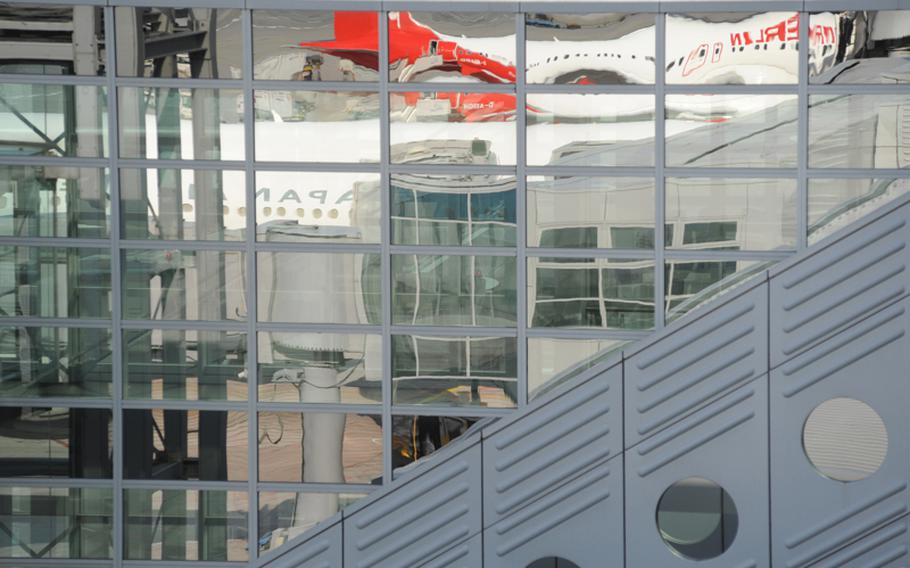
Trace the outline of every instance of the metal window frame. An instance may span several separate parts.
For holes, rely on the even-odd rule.
[[[663,1],[605,0],[539,1],[339,0],[193,0],[193,7],[241,9],[242,79],[152,79],[116,76],[115,6],[174,6],[171,0],[7,0],[13,4],[95,5],[105,7],[106,76],[0,75],[0,84],[14,83],[103,87],[107,91],[108,158],[0,156],[0,165],[65,166],[107,168],[110,173],[110,237],[90,239],[0,237],[0,245],[102,248],[111,251],[111,319],[17,317],[0,319],[0,326],[22,326],[107,329],[111,330],[112,390],[111,398],[0,398],[0,407],[42,405],[75,408],[105,408],[113,411],[112,479],[0,478],[0,487],[111,488],[114,498],[113,560],[18,559],[0,562],[26,566],[159,566],[162,562],[124,560],[124,490],[131,488],[246,491],[249,559],[245,562],[193,562],[201,566],[259,566],[258,536],[259,492],[370,492],[379,486],[355,484],[277,483],[258,481],[258,413],[266,411],[356,412],[382,415],[383,437],[382,470],[385,485],[393,481],[391,424],[394,416],[459,416],[475,418],[506,416],[512,409],[392,404],[391,339],[394,334],[452,337],[516,337],[517,344],[518,409],[528,404],[528,340],[534,338],[592,340],[642,340],[652,332],[628,330],[537,328],[528,325],[528,259],[539,257],[641,259],[655,262],[655,329],[665,327],[664,265],[672,260],[782,260],[807,247],[808,181],[815,178],[910,178],[910,170],[811,168],[808,162],[808,100],[814,94],[904,94],[896,85],[812,85],[808,79],[808,13],[861,7],[867,10],[908,10],[910,0],[695,0]],[[390,175],[400,173],[465,173],[465,166],[390,164],[389,93],[409,91],[489,92],[515,94],[517,109],[522,109],[529,93],[646,94],[655,97],[655,167],[604,167],[530,166],[526,164],[526,114],[516,111],[516,166],[472,166],[471,172],[513,175],[516,179],[516,247],[393,245],[390,241]],[[525,68],[525,14],[531,12],[572,13],[623,12],[655,15],[655,83],[651,85],[528,85],[520,71],[515,84],[393,83],[388,78],[388,10],[441,11],[491,11],[515,14],[516,69]],[[379,125],[380,161],[367,164],[327,162],[271,162],[255,160],[255,90],[301,88],[298,82],[254,79],[252,10],[375,10],[379,19],[379,81],[350,83],[330,82],[308,84],[304,90],[378,93],[380,102]],[[800,12],[799,77],[794,85],[669,85],[665,83],[666,13],[722,11],[761,12],[781,10]],[[665,101],[668,94],[788,94],[798,97],[797,168],[682,168],[665,166]],[[796,179],[798,196],[798,243],[795,251],[683,251],[664,248],[665,180],[670,177],[740,178],[747,177]],[[654,178],[655,247],[651,250],[591,249],[552,249],[527,246],[527,175],[625,176]],[[244,171],[247,230],[243,241],[139,241],[120,238],[120,171],[124,168],[163,168]],[[240,90],[244,101],[244,158],[240,160],[164,160],[119,157],[118,91],[124,87],[166,87]],[[362,172],[379,174],[381,194],[380,244],[266,243],[256,241],[255,175],[259,172]],[[227,410],[247,412],[248,471],[246,481],[164,481],[123,479],[123,410],[133,408]],[[517,326],[504,328],[392,325],[391,258],[399,254],[515,257],[516,266]],[[344,252],[380,254],[382,321],[378,324],[297,324],[259,321],[257,310],[256,254],[260,252]],[[382,402],[372,405],[259,402],[258,397],[258,332],[369,333],[382,336]],[[246,321],[174,321],[122,319],[122,253],[127,250],[239,251],[245,254],[248,315]],[[247,400],[240,401],[126,400],[123,387],[123,332],[151,328],[246,332]]]

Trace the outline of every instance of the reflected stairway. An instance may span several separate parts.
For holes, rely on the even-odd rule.
[[[526,567],[543,558],[563,558],[583,568],[668,568],[691,566],[693,562],[671,551],[656,526],[658,504],[665,490],[678,481],[698,476],[722,486],[735,504],[738,526],[722,554],[698,562],[703,568],[896,567],[910,562],[910,413],[905,410],[910,397],[910,195],[902,195],[788,260],[761,272],[647,338],[576,372],[512,416],[482,422],[392,483],[325,521],[297,539],[263,556],[257,564],[271,568]],[[869,478],[847,483],[821,476],[802,448],[805,419],[820,404],[838,396],[859,399],[876,411],[888,432],[886,458]]]

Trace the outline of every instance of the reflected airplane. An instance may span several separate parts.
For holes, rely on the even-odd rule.
[[[666,58],[667,84],[794,83],[798,74],[799,13],[783,17],[778,13],[764,13],[748,17],[738,22],[710,22],[679,16],[669,16],[667,25],[672,35],[669,39]],[[405,65],[400,76],[405,79],[425,70],[454,71],[487,83],[515,82],[515,64],[488,53],[510,53],[514,38],[461,38],[446,36],[419,22],[408,12],[392,12],[389,25],[389,63]],[[574,83],[591,84],[590,75],[608,73],[616,76],[621,83],[654,83],[654,30],[653,26],[637,30],[620,38],[603,41],[527,41],[527,82],[531,84],[552,83],[568,78]],[[367,12],[337,12],[335,16],[335,40],[299,43],[300,47],[348,59],[365,66],[377,68],[378,27],[375,14]],[[517,107],[513,96],[493,93],[437,93],[435,98],[449,100],[452,114],[461,115],[466,121],[502,120]],[[838,14],[823,13],[812,16],[809,33],[810,53],[818,61],[837,47],[840,25]],[[532,113],[580,118],[593,116],[589,109],[578,105],[559,105],[557,97],[537,96],[528,109]],[[714,96],[710,102],[712,114],[738,114],[756,110],[754,97],[736,96]],[[642,113],[640,97],[613,97],[610,113],[616,117]],[[706,102],[695,96],[691,101],[674,100],[668,103],[669,111],[701,113]],[[417,97],[406,97],[410,105],[415,105]]]
[[[493,83],[515,81],[515,65],[498,57],[465,48],[463,39],[443,35],[416,21],[409,12],[391,12],[389,16],[389,63],[403,62],[410,67],[416,65],[420,59],[435,56],[436,60],[430,62],[430,68],[445,71],[459,71],[462,75]],[[298,43],[299,47],[317,51],[351,60],[365,67],[377,68],[379,39],[378,20],[375,12],[336,12],[334,20],[335,40]]]

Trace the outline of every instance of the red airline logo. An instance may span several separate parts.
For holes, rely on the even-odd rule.
[[[754,31],[734,32],[730,34],[730,46],[747,46],[755,44],[776,43],[791,41],[797,41],[799,37],[799,13],[794,15],[776,24]],[[837,34],[833,26],[817,24],[809,29],[809,37],[813,46],[819,43],[824,44],[836,44]]]

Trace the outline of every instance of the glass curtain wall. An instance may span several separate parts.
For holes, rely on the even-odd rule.
[[[505,415],[571,377],[910,188],[908,66],[910,11],[860,11],[693,13],[609,12],[609,4],[590,3],[585,12],[353,11],[280,9],[251,2],[240,8],[0,4],[0,563],[118,566],[147,561],[209,561],[248,565],[385,483],[488,417]]]

